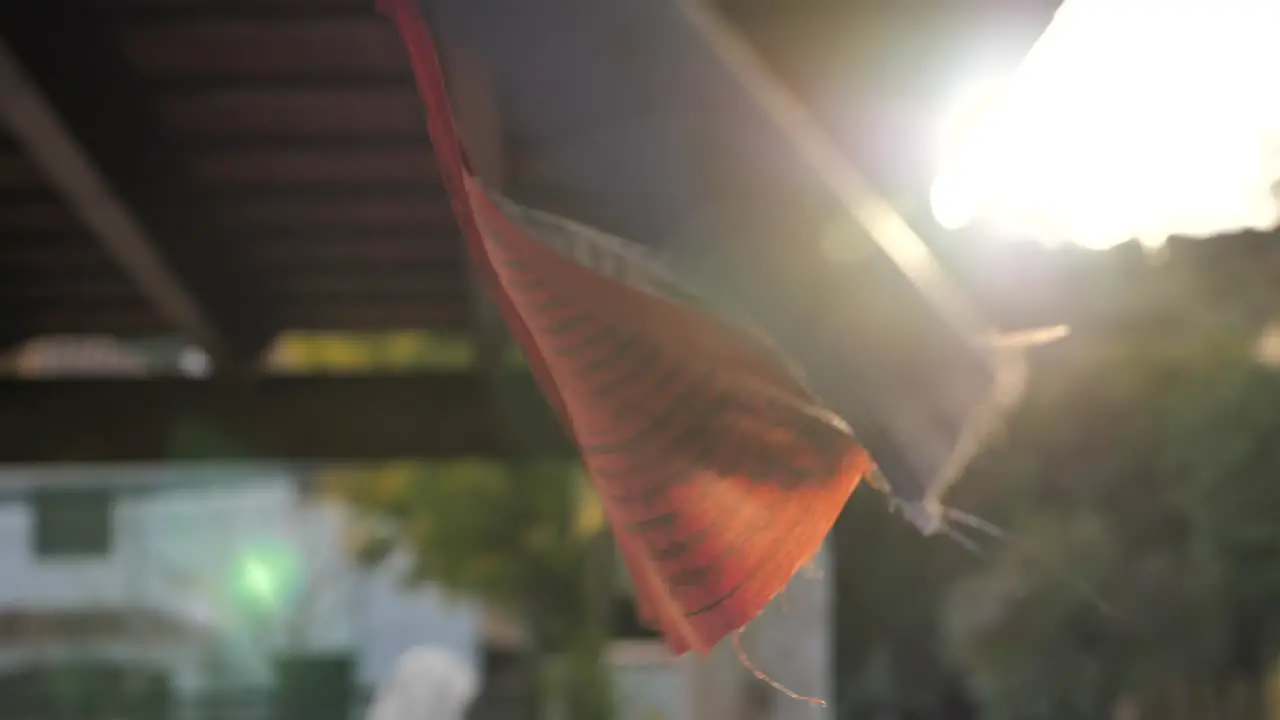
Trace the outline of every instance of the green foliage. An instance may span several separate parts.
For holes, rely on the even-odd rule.
[[[581,586],[589,541],[600,525],[591,519],[594,503],[579,467],[566,463],[505,464],[479,460],[449,463],[396,463],[373,468],[352,468],[330,471],[325,483],[330,490],[363,512],[364,520],[355,548],[368,562],[375,562],[396,546],[410,550],[415,562],[411,580],[429,579],[455,591],[526,618],[536,618],[540,638],[551,647],[567,644],[582,617],[584,600]]]
[[[608,634],[594,608],[601,576],[612,591],[609,572],[597,573],[589,558],[603,527],[603,513],[577,464],[474,460],[443,463],[406,462],[330,468],[320,478],[327,492],[354,509],[357,520],[351,541],[353,553],[368,564],[378,564],[394,549],[406,550],[414,562],[406,582],[431,581],[460,596],[469,597],[524,621],[537,649],[561,657],[568,668],[598,667]],[[272,372],[291,374],[346,374],[474,370],[476,349],[469,340],[420,330],[383,333],[291,333],[281,337],[271,349],[268,365]],[[574,672],[579,682],[552,691],[572,691],[567,702],[572,718],[604,718],[610,695],[605,674]],[[493,378],[495,395],[515,424],[536,442],[542,430],[520,420],[531,410],[505,389],[506,379]],[[504,362],[509,369],[525,364],[519,352],[510,348]]]
[[[542,678],[544,691],[564,704],[571,718],[606,719],[610,705],[609,678],[602,668],[602,654],[608,637],[607,618],[594,611],[603,585],[606,599],[612,588],[610,572],[596,572],[592,562],[603,527],[603,514],[579,466],[568,463],[505,463],[477,461],[447,463],[401,463],[329,470],[325,482],[327,489],[360,512],[353,550],[368,563],[375,564],[397,547],[407,549],[415,560],[408,582],[431,580],[460,595],[476,599],[524,620],[536,646],[555,660],[546,666],[560,669]]]
[[[1154,270],[1113,312],[1125,322],[1087,330],[1037,358],[1028,398],[1003,437],[974,467],[964,487],[966,502],[1002,525],[1013,539],[995,550],[989,562],[950,588],[943,617],[948,645],[991,718],[1107,718],[1120,699],[1177,686],[1189,679],[1259,679],[1280,649],[1280,372],[1259,365],[1253,354],[1266,304],[1256,284],[1241,283],[1242,293],[1209,299],[1200,290],[1224,287],[1220,281],[1182,265]]]

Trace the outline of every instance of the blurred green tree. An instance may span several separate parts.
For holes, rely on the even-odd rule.
[[[351,550],[366,563],[377,564],[395,549],[405,550],[414,560],[408,583],[430,581],[517,619],[531,637],[548,702],[564,708],[568,720],[600,720],[611,715],[610,678],[603,659],[609,636],[613,591],[612,546],[604,526],[603,512],[578,463],[525,461],[516,452],[511,457],[436,463],[404,462],[328,468],[321,472],[320,486],[353,509],[357,519]],[[472,344],[423,331],[363,335],[293,334],[279,340],[270,361],[276,372],[345,374],[379,372],[476,371]],[[506,401],[501,377],[493,377],[494,395],[518,421],[521,409]],[[511,445],[536,440],[541,429],[523,430]],[[523,359],[514,354],[506,359],[508,368],[520,368]]]
[[[1013,539],[950,590],[943,621],[950,649],[991,718],[1109,718],[1124,701],[1142,718],[1207,717],[1229,704],[1247,717],[1261,717],[1261,689],[1280,640],[1280,375],[1258,359],[1257,346],[1280,298],[1255,263],[1198,264],[1184,260],[1135,269],[1128,286],[1070,340],[1039,352],[1028,397],[1003,436],[974,466],[963,486],[965,502],[1000,523]],[[1184,714],[1193,694],[1204,698],[1200,714]],[[1242,699],[1236,689],[1243,684],[1254,691]]]
[[[608,614],[599,604],[611,600],[612,576],[607,564],[602,570],[597,551],[604,534],[603,514],[579,467],[561,462],[520,463],[476,460],[447,463],[391,463],[377,467],[334,469],[326,472],[325,487],[358,511],[353,550],[367,563],[375,564],[396,548],[406,549],[415,560],[408,582],[429,580],[520,620],[541,660],[550,702],[563,704],[571,719],[608,717],[608,677],[601,660],[609,637]]]

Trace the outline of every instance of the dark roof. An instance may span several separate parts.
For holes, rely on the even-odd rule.
[[[371,0],[254,0],[239,2],[137,0],[49,1],[0,11],[10,47],[106,180],[170,261],[173,269],[240,353],[251,352],[281,329],[379,330],[411,327],[458,330],[468,323],[468,282],[459,238],[437,178],[423,117],[404,52],[390,25],[373,12]],[[0,133],[0,326],[8,342],[38,335],[91,332],[138,336],[172,333],[175,324],[108,251],[12,132]]]
[[[30,158],[31,141],[19,142],[0,125],[0,345],[43,334],[98,332],[132,337],[193,330],[215,356],[254,357],[274,335],[285,329],[370,330],[417,328],[458,331],[470,325],[470,283],[463,248],[437,177],[423,115],[402,43],[368,0],[43,0],[0,4],[0,27],[14,56],[121,201],[137,219],[198,313],[183,308],[163,282],[139,281],[138,252],[113,245],[68,207],[65,178],[54,179]],[[780,59],[779,72],[799,85],[826,75],[809,67],[813,58],[836,51],[854,74],[840,80],[890,125],[904,125],[892,108],[902,100],[874,94],[873,87],[911,86],[929,96],[947,83],[958,28],[988,24],[991,17],[1046,16],[1056,0],[1015,3],[837,0],[724,0],[732,15]],[[554,67],[572,56],[543,45],[611,24],[575,20],[563,3],[541,10],[512,6],[501,10],[517,26],[551,14],[542,41],[494,19],[475,42],[504,66],[492,81],[514,117],[529,100],[542,107],[574,103],[563,119],[516,117],[494,145],[521,147],[536,134],[580,132],[638,112],[649,70],[606,57],[618,77],[602,83],[589,72]],[[627,43],[648,42],[624,26],[651,17],[618,7],[614,34],[595,43],[615,54],[645,55]],[[611,229],[616,200],[577,200],[583,219]],[[462,25],[445,16],[470,3],[429,0],[451,39]],[[563,188],[521,187],[555,206]],[[618,217],[657,215],[640,194],[636,206]],[[537,185],[554,185],[535,168],[521,170]],[[677,184],[636,174],[636,184]],[[878,145],[899,145],[867,131]],[[536,60],[552,67],[524,72]],[[548,87],[549,76],[567,87]]]

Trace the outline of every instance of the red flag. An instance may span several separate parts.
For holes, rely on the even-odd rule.
[[[636,587],[638,605],[644,618],[662,632],[672,652],[709,651],[718,641],[756,616],[818,549],[860,478],[872,468],[871,459],[842,420],[822,407],[766,339],[695,306],[695,298],[635,246],[560,217],[523,208],[483,187],[465,168],[433,39],[413,0],[380,0],[380,8],[394,20],[408,49],[427,110],[429,130],[454,211],[479,271],[528,361],[538,383],[573,438],[594,481]]]

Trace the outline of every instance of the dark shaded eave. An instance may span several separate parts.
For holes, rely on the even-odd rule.
[[[35,106],[24,124],[26,139],[43,143],[28,150],[41,160],[51,181],[72,207],[101,209],[103,202],[115,205],[115,223],[92,223],[94,234],[160,313],[192,339],[204,345],[225,366],[251,364],[275,332],[258,293],[214,231],[214,214],[206,207],[154,109],[147,89],[131,70],[92,3],[69,0],[45,0],[35,3],[4,3],[0,8],[0,26],[6,45],[6,90],[8,103],[47,104],[51,114]],[[69,136],[65,152],[50,152],[59,135]],[[97,182],[85,175],[98,174]]]
[[[274,377],[241,384],[180,379],[0,381],[0,464],[249,459],[363,461],[393,458],[433,460],[512,456],[575,459],[575,454],[532,382],[523,374],[484,379],[470,372],[386,376]]]

